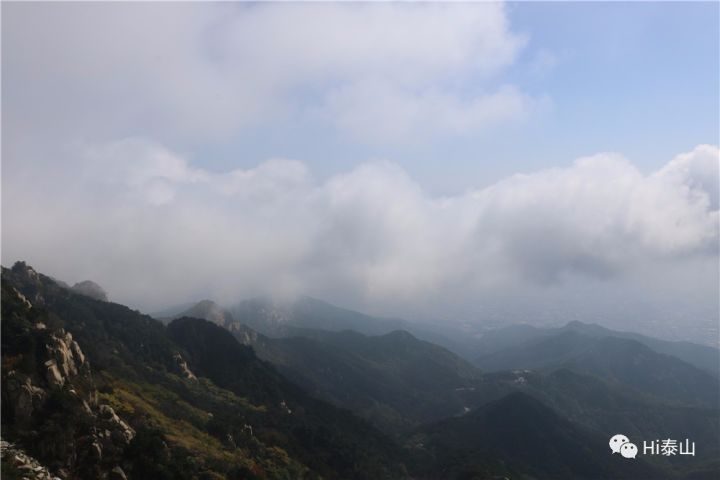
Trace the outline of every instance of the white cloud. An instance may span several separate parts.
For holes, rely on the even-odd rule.
[[[186,158],[148,141],[128,140],[86,151],[85,163],[69,170],[93,171],[81,179],[56,178],[59,191],[11,187],[5,191],[4,203],[24,207],[3,211],[3,262],[24,258],[41,268],[72,281],[90,277],[102,283],[118,300],[157,307],[207,294],[235,300],[251,294],[274,292],[302,292],[333,298],[348,298],[375,306],[390,305],[447,304],[449,298],[469,306],[477,295],[520,288],[541,288],[588,279],[635,277],[647,264],[672,265],[704,258],[717,262],[718,226],[717,191],[718,147],[701,146],[674,159],[658,172],[646,176],[619,155],[606,154],[580,159],[570,166],[510,177],[491,186],[450,197],[431,197],[400,168],[390,163],[369,163],[318,183],[301,162],[281,159],[267,161],[251,169],[213,173],[191,166]]]
[[[339,79],[379,75],[402,84],[422,84],[430,78],[441,78],[468,71],[490,75],[511,64],[525,39],[511,32],[502,3],[448,4],[397,4],[390,3],[354,4],[322,3],[318,4],[253,5],[237,9],[241,14],[229,16],[226,33],[218,43],[223,53],[245,59],[241,64],[257,66],[263,73],[279,82],[298,79],[309,80],[328,75]]]
[[[262,292],[303,292],[378,311],[417,312],[435,316],[458,308],[471,315],[491,299],[538,314],[539,297],[561,303],[577,284],[592,292],[606,278],[620,291],[625,277],[650,286],[640,300],[660,305],[676,287],[711,314],[717,313],[718,147],[704,145],[678,157],[648,176],[619,155],[602,154],[576,161],[572,166],[513,176],[488,187],[446,197],[429,196],[411,177],[392,163],[370,163],[319,181],[300,160],[273,158],[251,168],[212,172],[201,160],[171,147],[181,145],[195,152],[236,148],[257,130],[286,123],[271,132],[275,135],[326,132],[332,144],[338,131],[360,142],[393,146],[474,135],[498,123],[522,120],[547,102],[503,81],[501,75],[515,63],[527,40],[511,28],[503,4],[481,2],[456,4],[428,3],[269,3],[265,4],[209,3],[12,3],[3,5],[3,263],[24,259],[44,271],[72,281],[90,278],[100,282],[117,300],[150,308],[207,295],[234,300]],[[543,74],[557,62],[553,54],[539,49],[528,70]],[[652,290],[663,277],[677,283],[660,289]],[[597,301],[609,305],[614,297],[610,293]]]
[[[474,194],[482,208],[478,235],[494,239],[504,257],[526,276],[542,281],[557,281],[562,275],[575,272],[600,275],[611,275],[649,258],[666,259],[696,253],[717,252],[718,232],[718,210],[710,206],[710,198],[717,194],[711,183],[718,174],[718,147],[699,147],[691,153],[679,156],[658,173],[646,176],[619,155],[603,154],[577,160],[571,168],[548,170],[529,175],[517,175]],[[700,176],[704,179],[688,185],[689,176],[680,172],[671,178],[665,172],[680,160],[691,164],[702,162],[706,167]],[[713,156],[715,163],[705,164],[707,158]]]
[[[474,87],[512,64],[525,39],[510,30],[502,3],[452,4],[273,4],[60,3],[56,4],[12,4],[5,7],[3,26],[4,103],[12,129],[43,128],[74,135],[108,138],[141,134],[166,140],[227,138],[245,128],[284,118],[304,118],[304,112],[322,108],[331,91],[352,95],[350,111],[326,108],[326,120],[337,127],[356,129],[349,117],[358,117],[358,90],[369,79],[379,79],[383,87],[373,104],[407,109],[411,100],[422,104],[400,128],[422,125],[425,133],[433,133],[434,115],[461,115],[455,127],[443,120],[440,135],[475,129],[516,116],[523,94],[507,88],[471,99],[469,108],[459,106],[458,96],[470,80]],[[369,116],[399,115],[388,109]]]
[[[656,174],[659,179],[672,183],[678,186],[683,186],[687,189],[685,194],[696,194],[700,196],[695,201],[704,201],[706,192],[710,209],[718,210],[718,195],[720,191],[720,178],[717,173],[718,167],[718,148],[711,145],[699,145],[693,151],[679,155]]]

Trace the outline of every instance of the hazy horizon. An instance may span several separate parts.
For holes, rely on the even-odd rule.
[[[106,289],[111,299],[148,313],[207,297],[228,304],[259,295],[306,295],[369,314],[435,322],[562,324],[574,320],[717,345],[720,308],[718,157],[718,4],[518,4],[53,4],[3,4],[2,265],[10,267],[17,259],[70,284],[89,279]],[[670,20],[685,27],[667,30]]]

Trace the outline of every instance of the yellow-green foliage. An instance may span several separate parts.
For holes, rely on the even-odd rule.
[[[129,418],[143,417],[150,424],[161,430],[170,442],[194,452],[211,458],[230,462],[237,453],[226,450],[218,440],[197,428],[208,419],[208,413],[198,409],[181,400],[177,395],[160,386],[137,382],[129,382],[115,378],[106,378],[113,389],[113,393],[99,393],[100,399],[113,407],[119,415]],[[167,407],[172,404],[172,408]]]
[[[245,411],[262,412],[266,412],[268,408],[264,405],[254,405],[245,398],[239,397],[232,392],[218,387],[210,381],[204,378],[200,378],[198,382],[189,382],[177,378],[176,381],[185,382],[185,386],[192,390],[204,390],[226,403],[232,404]]]
[[[266,447],[255,439],[256,448],[253,452],[239,448],[231,448],[224,445],[216,438],[203,431],[203,427],[212,415],[188,403],[163,385],[123,379],[104,373],[104,380],[111,388],[111,393],[99,392],[98,396],[101,403],[107,403],[122,417],[141,421],[160,429],[170,443],[183,448],[206,460],[244,467],[260,478],[274,478],[278,479],[307,478],[309,470],[289,457],[286,451],[278,447]],[[185,387],[211,390],[212,394],[226,402],[237,405],[239,414],[245,411],[264,412],[266,407],[252,405],[247,400],[215,386],[209,382],[202,380],[197,383],[188,383]],[[225,478],[218,474],[212,473],[219,478]],[[186,380],[177,379],[180,383]]]

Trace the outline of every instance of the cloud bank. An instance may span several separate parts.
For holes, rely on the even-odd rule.
[[[389,162],[367,163],[319,182],[300,160],[270,159],[253,168],[216,173],[192,165],[191,160],[161,145],[135,137],[105,145],[85,147],[67,172],[87,172],[81,177],[58,173],[54,185],[39,190],[11,184],[5,186],[4,205],[24,206],[3,211],[3,262],[24,258],[73,282],[88,277],[100,282],[114,298],[151,309],[205,295],[229,301],[256,294],[310,294],[378,307],[446,302],[460,298],[467,306],[489,292],[548,289],[581,281],[620,280],[662,266],[718,262],[718,147],[703,145],[676,157],[657,172],[645,175],[619,154],[601,154],[576,160],[572,165],[509,177],[489,186],[446,197],[431,197],[399,167]]]
[[[29,3],[3,4],[2,262],[6,265],[20,258],[70,283],[91,278],[105,287],[113,299],[148,311],[207,296],[230,303],[255,294],[307,294],[371,312],[418,318],[476,320],[605,320],[610,313],[623,322],[643,317],[676,325],[711,325],[718,332],[718,148],[704,144],[680,155],[649,174],[618,154],[598,154],[559,168],[532,171],[486,185],[487,179],[463,178],[453,184],[476,186],[441,197],[427,192],[417,175],[449,177],[445,153],[465,172],[493,171],[498,146],[485,152],[485,140],[497,133],[525,143],[529,152],[537,140],[497,126],[525,121],[554,103],[530,78],[549,76],[562,59],[552,50],[525,48],[530,38],[510,25],[507,8],[501,3]],[[529,153],[511,165],[540,165]],[[408,170],[391,161],[359,162],[373,157],[396,159]],[[563,139],[577,132],[548,130]],[[298,159],[266,157],[285,151]]]

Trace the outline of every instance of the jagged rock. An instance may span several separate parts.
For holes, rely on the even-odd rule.
[[[18,366],[28,370],[3,370],[2,381],[3,419],[7,408],[15,425],[20,428],[25,441],[32,442],[38,456],[49,461],[57,476],[64,479],[95,478],[108,478],[109,468],[119,463],[125,448],[135,436],[135,431],[108,406],[97,406],[97,393],[94,389],[89,364],[80,346],[73,338],[72,334],[60,328],[46,326],[40,329],[36,327],[25,332],[34,349],[22,354],[34,360],[30,362],[15,361]],[[68,428],[44,430],[39,436],[33,421],[51,395],[62,403],[65,415],[78,420],[77,424],[87,426],[78,429]],[[31,480],[55,478],[38,464],[30,462],[18,452],[16,464],[29,466],[23,468],[23,476]]]
[[[12,463],[16,469],[22,472],[23,478],[39,480],[49,479],[54,480],[59,479],[51,474],[49,470],[38,462],[35,458],[29,456],[12,444],[4,440],[0,440],[0,455],[3,459],[8,458],[12,459]]]
[[[70,289],[73,291],[82,295],[102,301],[108,301],[107,294],[98,284],[91,281],[87,280],[82,282],[77,283]]]
[[[237,323],[229,323],[226,327],[235,337],[241,344],[251,346],[255,345],[259,338],[257,332],[243,324],[235,322]]]
[[[81,366],[85,364],[85,356],[76,341],[73,340],[70,345],[73,356],[78,363]]]
[[[175,361],[178,368],[180,374],[186,378],[193,380],[197,380],[197,378],[189,368],[186,362],[180,354],[176,353],[173,357]]]
[[[14,292],[24,305],[28,307],[28,308],[32,308],[32,304],[23,294],[19,292],[16,288],[12,287],[12,291]]]
[[[106,419],[118,419],[118,418],[113,408],[108,405],[101,405],[99,408],[99,413],[101,418]]]
[[[64,376],[72,376],[77,375],[78,370],[75,361],[74,355],[71,346],[73,342],[72,335],[68,332],[66,332],[63,337],[57,338],[54,354],[56,358]]]
[[[45,345],[46,354],[49,359],[44,362],[46,368],[45,377],[49,385],[56,386],[63,386],[67,378],[77,376],[83,367],[87,368],[85,357],[78,344],[73,339],[71,334],[60,329],[50,336],[48,341]]]
[[[108,405],[101,405],[99,409],[99,414],[100,426],[110,431],[110,436],[112,440],[120,443],[127,444],[134,438],[135,432],[128,424],[118,417],[114,410]]]
[[[64,379],[61,373],[54,360],[49,360],[45,362],[46,370],[45,376],[48,383],[52,386],[62,386],[64,383]]]

